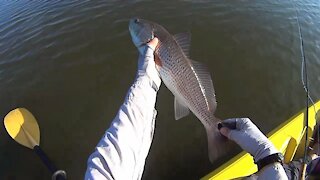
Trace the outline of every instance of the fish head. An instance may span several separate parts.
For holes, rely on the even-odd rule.
[[[149,21],[137,18],[132,18],[129,23],[129,30],[134,44],[138,49],[140,53],[142,53],[144,45],[145,45],[151,40],[154,38],[154,23],[153,23]]]

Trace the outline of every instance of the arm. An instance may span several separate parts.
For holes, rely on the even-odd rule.
[[[156,99],[157,91],[161,83],[160,79],[155,68],[154,57],[154,48],[150,46],[146,46],[144,55],[140,56],[138,66],[138,72],[135,81],[128,92],[126,98],[117,115],[112,122],[110,127],[100,141],[91,155],[88,160],[87,169],[85,179],[140,179],[143,171],[146,157],[149,151],[153,136],[156,111],[154,108]]]
[[[288,178],[283,167],[280,163],[274,163],[266,166],[258,172],[258,179],[261,180],[277,179],[278,180],[287,180]]]
[[[268,156],[279,152],[263,133],[252,123],[250,119],[246,118],[238,118],[234,119],[229,119],[222,122],[222,127],[220,130],[221,134],[234,141],[243,149],[252,155],[254,158],[255,163],[256,163]],[[276,162],[263,167],[258,173],[258,179],[287,179],[286,174],[281,164]],[[233,127],[230,129],[226,127]]]

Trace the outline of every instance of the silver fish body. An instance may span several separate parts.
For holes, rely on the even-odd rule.
[[[146,20],[138,19],[131,19],[129,25],[129,29],[134,43],[138,48],[141,53],[143,51],[142,47],[155,36],[160,40],[155,51],[156,61],[156,67],[162,80],[168,89],[172,92],[175,97],[174,105],[175,107],[175,119],[179,119],[189,114],[189,110],[201,121],[205,128],[207,133],[208,139],[209,159],[213,161],[226,152],[224,145],[226,141],[219,132],[216,125],[217,125],[218,119],[214,115],[217,105],[213,85],[209,71],[204,65],[198,62],[191,60],[188,56],[191,38],[189,33],[181,33],[173,36],[164,28],[160,25]]]

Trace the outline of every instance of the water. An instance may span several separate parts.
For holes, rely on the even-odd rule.
[[[125,95],[135,76],[138,53],[132,42],[128,30],[128,20],[132,17],[140,17],[155,21],[167,28],[172,34],[188,31],[192,33],[191,58],[204,63],[209,67],[217,94],[218,108],[216,114],[219,118],[240,117],[249,117],[266,133],[305,107],[305,98],[300,79],[300,58],[298,29],[293,1],[265,1],[255,2],[247,0],[237,1],[112,1],[105,2],[87,1],[0,1],[0,114],[1,120],[12,109],[18,107],[26,107],[35,115],[41,129],[41,147],[59,167],[66,170],[70,179],[82,179],[85,172],[87,159],[122,104]],[[208,160],[207,153],[206,135],[200,122],[192,115],[178,121],[174,121],[173,102],[172,94],[163,85],[159,92],[156,107],[158,111],[154,140],[146,164],[143,179],[199,179],[240,150],[238,149],[211,165]],[[3,126],[0,128],[0,179],[49,179],[49,172],[32,151],[19,145],[10,139]],[[318,56],[320,52],[320,20],[319,2],[314,0],[295,1],[299,13],[304,41],[309,74],[311,96],[318,100],[320,96],[320,77],[319,73],[320,63]]]

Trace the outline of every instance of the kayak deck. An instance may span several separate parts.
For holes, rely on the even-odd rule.
[[[291,161],[294,157],[298,158],[303,156],[305,143],[305,131],[306,133],[305,124],[305,114],[306,110],[304,109],[296,115],[291,118],[280,125],[268,134],[268,137],[279,151],[283,153],[284,157],[284,162],[287,163]],[[249,154],[243,151],[227,162],[212,172],[200,179],[203,180],[220,180],[234,179],[250,175],[257,171],[257,167],[254,163],[253,157]],[[312,136],[312,132],[316,122],[315,117],[316,113],[320,108],[320,100],[315,105],[315,107],[311,106],[308,108],[309,114],[308,136],[311,137]]]

